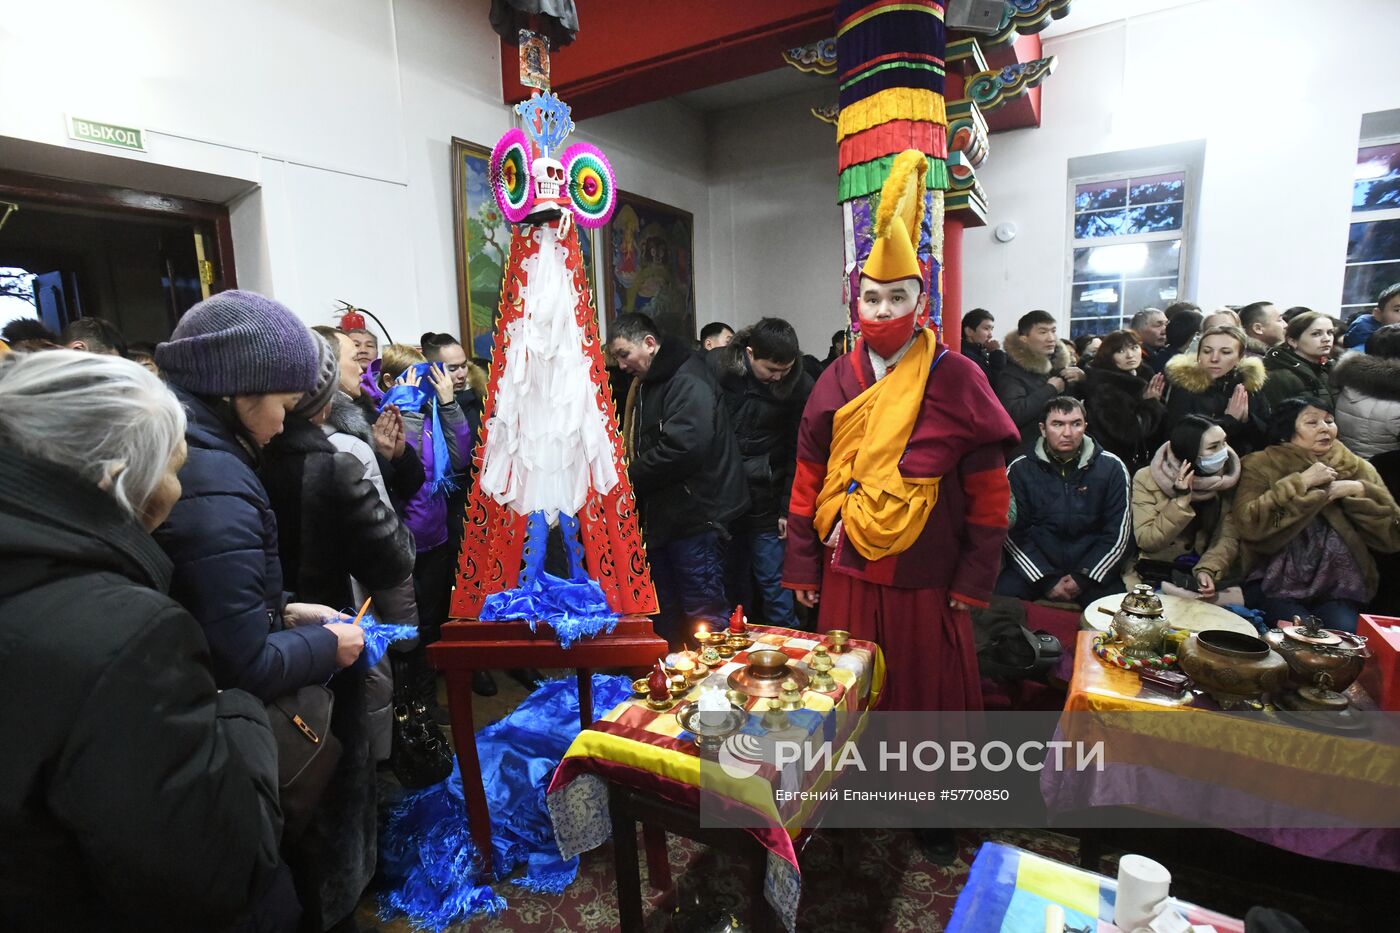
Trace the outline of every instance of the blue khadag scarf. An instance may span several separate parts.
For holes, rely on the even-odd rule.
[[[431,490],[434,495],[447,495],[456,488],[452,478],[451,460],[446,437],[441,424],[437,397],[430,378],[431,363],[420,363],[409,367],[404,373],[415,372],[420,380],[418,385],[398,383],[385,393],[379,407],[381,412],[390,405],[396,405],[400,410],[424,411],[427,406],[432,406],[427,413],[431,423],[433,460],[431,482]]]

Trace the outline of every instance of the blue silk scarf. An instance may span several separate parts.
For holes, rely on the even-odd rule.
[[[415,372],[419,378],[419,384],[415,385],[401,383],[394,386],[383,396],[379,406],[381,412],[390,405],[396,406],[402,411],[426,411],[430,424],[433,461],[430,487],[433,494],[449,495],[456,488],[452,476],[451,460],[447,441],[440,419],[437,396],[431,385],[430,369],[432,364],[420,363],[410,367],[404,373]]]
[[[505,718],[479,731],[476,739],[481,772],[492,777],[484,784],[491,817],[493,860],[498,880],[523,868],[509,883],[531,891],[560,893],[577,877],[578,858],[564,859],[559,854],[544,795],[557,764],[579,731],[577,679],[566,678],[545,683]],[[386,921],[404,914],[414,926],[438,931],[480,913],[497,914],[508,905],[492,886],[493,879],[482,876],[467,825],[461,777],[456,768],[445,782],[408,795],[392,812],[381,830],[379,860],[388,887],[381,896],[380,918]],[[630,695],[630,680],[624,676],[592,675],[594,718],[599,718]]]
[[[613,631],[619,619],[618,614],[612,611],[599,584],[586,574],[577,518],[563,514],[559,515],[559,525],[568,556],[569,578],[565,579],[549,573],[543,569],[547,546],[548,524],[542,513],[530,514],[522,569],[517,587],[487,596],[480,617],[484,621],[528,621],[533,631],[540,621],[552,626],[562,648],[567,649],[576,641]]]

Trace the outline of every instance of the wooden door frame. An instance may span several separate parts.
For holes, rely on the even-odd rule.
[[[0,169],[0,200],[101,211],[119,214],[167,220],[181,220],[207,225],[213,229],[214,251],[219,265],[220,279],[226,289],[237,288],[236,270],[228,208],[222,204],[134,189],[76,181],[15,171]]]

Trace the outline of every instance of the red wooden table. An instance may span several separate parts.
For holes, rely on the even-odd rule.
[[[668,652],[667,643],[655,635],[649,618],[633,616],[621,619],[612,633],[578,641],[568,650],[561,648],[551,626],[541,623],[534,632],[527,622],[451,621],[442,627],[441,640],[427,647],[429,661],[446,676],[452,734],[461,773],[470,833],[479,853],[487,877],[493,874],[490,818],[476,745],[472,708],[472,674],[477,670],[524,668],[577,668],[581,726],[586,729],[592,722],[591,671],[596,668],[647,667]]]

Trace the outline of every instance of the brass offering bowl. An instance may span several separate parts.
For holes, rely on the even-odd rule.
[[[1289,664],[1262,639],[1236,632],[1221,630],[1208,630],[1189,636],[1183,644],[1178,661],[1180,667],[1199,687],[1207,692],[1225,709],[1258,701],[1264,695],[1281,690],[1288,683]]]
[[[788,678],[782,682],[779,698],[783,711],[795,711],[803,708],[802,693],[795,679]]]
[[[845,630],[831,630],[825,633],[830,652],[834,654],[840,654],[847,650],[846,647],[851,638],[850,632]]]
[[[716,631],[712,632],[698,633],[696,635],[697,642],[703,649],[707,646],[718,648],[726,643],[728,635],[723,631]]]
[[[736,652],[744,650],[748,648],[754,643],[752,638],[746,634],[742,633],[729,633],[726,638],[726,645],[731,648]]]
[[[646,697],[649,692],[648,677],[641,677],[633,680],[631,686],[634,695],[638,697]]]
[[[814,673],[811,682],[812,689],[822,692],[828,692],[835,689],[836,683],[830,672],[835,665],[824,645],[818,645],[814,650],[812,658],[808,661],[808,668]]]
[[[729,686],[754,697],[777,698],[782,694],[784,680],[794,681],[797,689],[805,688],[810,680],[808,673],[801,668],[790,664],[788,656],[780,650],[766,648],[748,653],[748,666],[730,673],[728,680]]]

